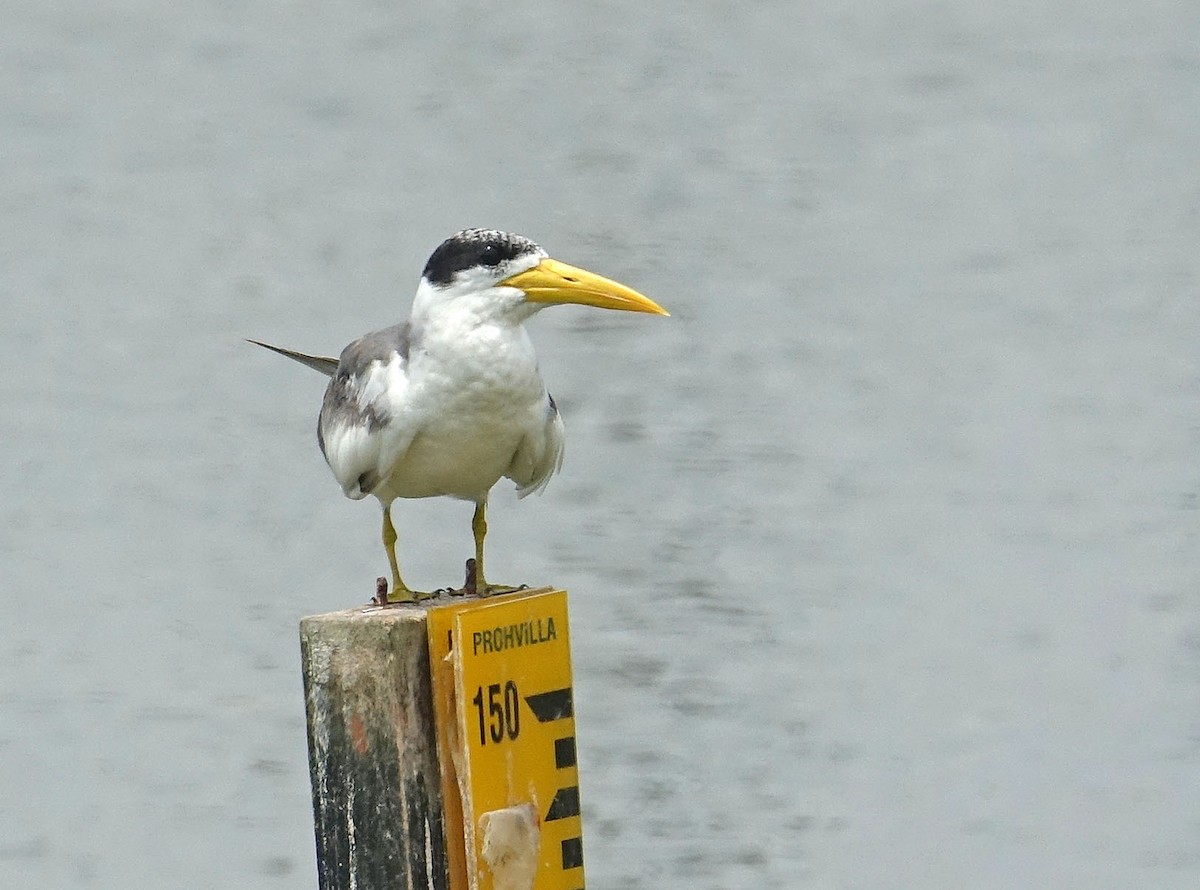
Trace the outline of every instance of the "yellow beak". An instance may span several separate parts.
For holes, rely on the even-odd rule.
[[[500,285],[514,287],[524,292],[528,301],[543,303],[571,303],[609,309],[642,312],[666,316],[668,312],[647,297],[619,283],[587,271],[550,259],[544,259],[535,267],[500,281]]]

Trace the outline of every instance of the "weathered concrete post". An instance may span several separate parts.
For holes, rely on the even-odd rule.
[[[320,890],[382,890],[395,887],[448,890],[449,884],[441,787],[432,704],[425,606],[364,607],[303,618],[300,630]]]

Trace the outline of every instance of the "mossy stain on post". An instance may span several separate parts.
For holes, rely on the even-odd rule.
[[[426,615],[422,607],[391,607],[348,610],[302,619],[300,630],[307,715],[319,887],[323,890],[382,890],[401,886],[422,890],[449,890],[439,766],[434,739]]]

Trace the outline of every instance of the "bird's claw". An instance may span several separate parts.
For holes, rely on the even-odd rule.
[[[383,606],[398,604],[413,604],[437,597],[440,591],[429,592],[412,590],[406,587],[389,592],[387,579],[381,576],[376,579],[376,592],[371,601],[374,605]]]
[[[516,586],[497,584],[487,584],[483,589],[474,591],[479,598],[484,598],[499,595],[517,592],[529,589],[529,585],[525,584]]]
[[[472,594],[482,598],[529,589],[529,585],[525,584],[517,586],[484,583],[481,588],[476,569],[476,561],[473,557],[466,560],[466,575],[463,588],[459,590],[452,590],[450,594],[463,596]]]

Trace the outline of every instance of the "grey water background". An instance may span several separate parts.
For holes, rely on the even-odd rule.
[[[0,3],[0,446],[0,883],[7,887],[315,887],[296,623],[301,616],[363,602],[384,568],[375,505],[344,500],[313,442],[321,378],[242,342],[247,335],[321,353],[404,316],[423,260],[442,238],[467,224],[510,228],[537,238],[556,256],[632,284],[673,310],[670,320],[566,308],[544,312],[531,325],[545,375],[567,418],[567,465],[543,497],[518,504],[505,484],[493,496],[490,568],[494,577],[570,588],[589,887],[598,888],[1191,888],[1200,886],[1200,421],[1200,5],[1170,2],[621,3],[88,2]],[[422,587],[456,582],[470,547],[468,504],[398,503],[401,563]]]

